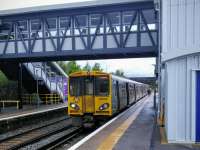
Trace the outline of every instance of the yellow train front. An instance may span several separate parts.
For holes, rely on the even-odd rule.
[[[68,80],[69,84],[68,85],[68,114],[74,118],[78,119],[78,122],[82,124],[83,123],[93,122],[102,119],[107,118],[125,108],[139,99],[143,97],[147,94],[147,86],[143,84],[136,82],[123,78],[115,76],[111,74],[100,72],[96,72],[94,71],[90,72],[80,71],[82,72],[77,72],[70,75]]]

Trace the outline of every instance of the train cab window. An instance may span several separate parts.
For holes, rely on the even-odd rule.
[[[109,94],[109,78],[107,77],[98,77],[96,78],[95,91],[95,95],[102,96],[108,96]]]
[[[89,77],[85,78],[85,95],[92,95],[94,94],[93,90],[94,92],[94,86],[93,88],[94,82],[94,78],[92,77]]]
[[[81,96],[82,94],[82,89],[83,91],[82,84],[82,78],[77,77],[74,77],[70,78],[70,86],[69,84],[70,88],[69,91],[70,89],[70,95],[73,96]]]

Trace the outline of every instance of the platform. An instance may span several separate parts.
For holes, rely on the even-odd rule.
[[[156,118],[155,111],[153,108],[153,96],[149,96],[151,97],[146,97],[141,100],[136,104],[130,107],[130,108],[111,120],[107,123],[80,141],[69,149],[70,150],[113,150],[163,150],[193,150],[200,149],[200,147],[196,147],[192,145],[187,145],[165,144],[161,144],[160,135],[159,128],[156,124]]]
[[[24,108],[20,110],[18,110],[7,112],[0,112],[0,122],[3,121],[11,120],[13,119],[17,119],[19,118],[31,116],[43,113],[47,113],[46,112],[58,110],[63,108],[67,108],[67,104],[63,103],[62,104],[58,104],[46,105],[42,105],[38,107],[36,106],[24,106]]]

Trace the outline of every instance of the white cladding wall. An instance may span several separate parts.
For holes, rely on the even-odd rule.
[[[200,0],[162,0],[162,60],[168,60],[177,57],[193,53],[195,53],[200,51]]]
[[[162,83],[163,83],[162,87],[164,90],[164,94],[163,96],[165,100],[165,114],[166,130],[169,143],[170,142],[187,142],[192,143],[190,142],[195,142],[195,123],[196,125],[195,118],[195,99],[192,98],[196,88],[195,87],[192,83],[194,80],[194,78],[192,78],[192,74],[193,70],[197,70],[200,69],[200,52],[199,54],[187,56],[182,58],[176,59],[166,62],[165,69],[165,78],[163,78]]]

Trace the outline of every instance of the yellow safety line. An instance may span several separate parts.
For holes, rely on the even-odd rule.
[[[160,132],[161,144],[168,144],[165,131],[164,127],[160,127]]]
[[[97,150],[112,150],[116,144],[128,128],[134,121],[137,117],[143,108],[145,104],[145,102],[143,102],[143,104],[135,111],[133,115],[131,115],[128,119],[117,128],[101,143]]]

